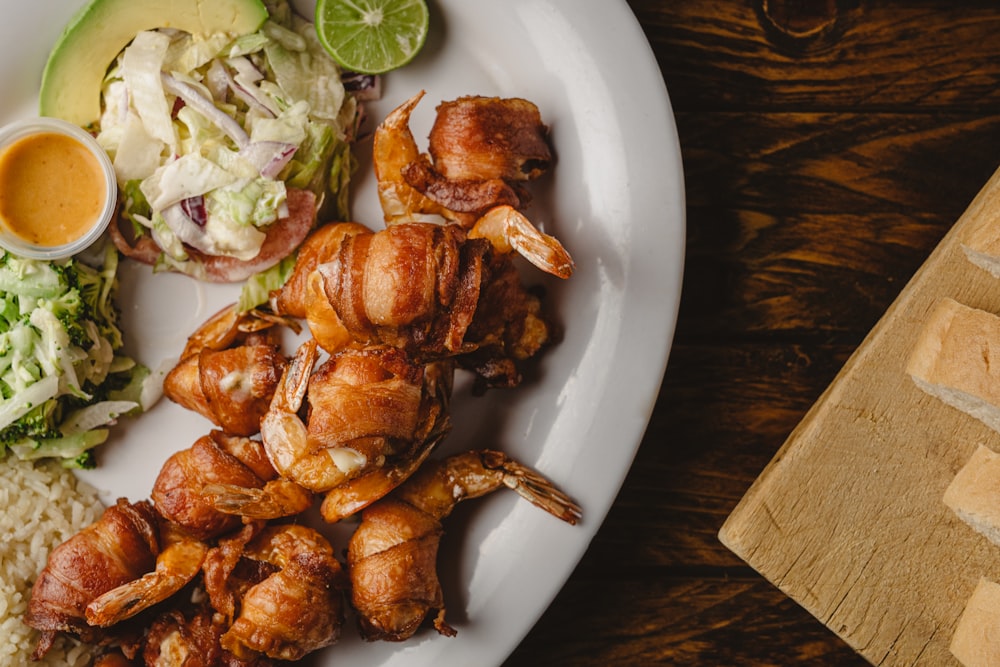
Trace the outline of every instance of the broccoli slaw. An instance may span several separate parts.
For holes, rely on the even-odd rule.
[[[0,457],[8,450],[23,460],[56,457],[67,467],[90,468],[95,464],[90,450],[107,439],[110,427],[120,416],[144,411],[159,398],[159,389],[149,370],[122,353],[123,343],[116,306],[118,254],[110,244],[103,244],[81,257],[55,262],[27,259],[0,250]]]

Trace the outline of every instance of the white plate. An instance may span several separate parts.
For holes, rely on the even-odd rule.
[[[559,162],[537,191],[530,216],[563,241],[576,260],[577,272],[568,282],[544,281],[566,331],[565,340],[543,356],[539,378],[511,392],[494,391],[479,399],[459,392],[453,403],[456,425],[443,450],[496,447],[543,472],[582,504],[585,520],[573,528],[505,492],[464,504],[448,522],[440,559],[450,622],[459,630],[455,639],[424,630],[406,644],[362,643],[350,625],[341,643],[316,657],[314,665],[499,665],[526,634],[568,578],[609,509],[630,466],[656,399],[672,338],[680,292],[684,238],[682,167],[673,116],[661,76],[643,33],[624,0],[431,0],[432,31],[424,50],[411,65],[385,77],[382,101],[369,107],[376,120],[420,88],[428,92],[412,120],[418,143],[427,134],[436,103],[467,94],[519,96],[536,102],[550,127]],[[149,366],[175,357],[191,329],[235,297],[235,288],[199,285],[182,276],[150,275],[147,268],[125,264],[121,297],[128,350]],[[205,420],[164,400],[149,413],[120,426],[99,453],[100,468],[82,475],[101,490],[105,500],[146,498],[160,466],[170,453],[186,447],[211,428]],[[81,0],[46,0],[21,4],[16,20],[0,22],[1,121],[34,114],[40,73],[50,47]],[[381,220],[368,163],[354,184],[354,218],[376,228]]]

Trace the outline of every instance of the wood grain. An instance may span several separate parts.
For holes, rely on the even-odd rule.
[[[1000,27],[1000,17],[991,3],[924,0],[916,2],[839,2],[833,28],[810,40],[775,31],[773,22],[764,20],[761,1],[710,0],[696,3],[672,3],[650,0],[634,0],[629,3],[646,30],[678,111],[761,110],[872,110],[955,109],[989,111],[1000,102],[1000,45],[992,38]]]
[[[796,427],[996,169],[1000,155],[1000,46],[1000,7],[990,2],[821,0],[815,3],[720,0],[693,3],[662,0],[629,0],[660,65],[675,112],[685,170],[688,240],[680,318],[664,382],[636,462],[608,518],[561,595],[508,661],[507,665],[862,665],[870,663],[804,607],[755,572],[717,539],[718,529]],[[805,6],[820,7],[812,16],[795,13]]]

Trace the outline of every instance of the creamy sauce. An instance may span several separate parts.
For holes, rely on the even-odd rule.
[[[0,153],[0,224],[17,236],[35,245],[50,247],[66,244],[82,236],[95,224],[105,205],[106,191],[103,173],[96,157],[82,144],[74,138],[54,132],[43,132],[19,139]]]

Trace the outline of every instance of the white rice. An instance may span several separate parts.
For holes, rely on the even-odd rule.
[[[103,509],[95,491],[56,462],[20,462],[12,455],[0,460],[0,583],[2,590],[0,597],[0,665],[14,667],[41,665],[59,665],[71,667],[84,667],[90,663],[93,655],[88,647],[63,637],[59,639],[43,661],[34,663],[30,658],[38,639],[38,632],[23,624],[32,586],[47,561],[50,550],[99,518]]]

